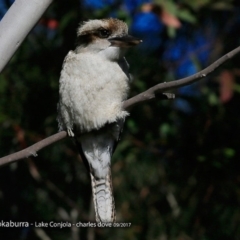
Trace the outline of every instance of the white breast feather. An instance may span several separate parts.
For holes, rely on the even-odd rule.
[[[73,125],[82,132],[100,128],[107,123],[114,122],[118,119],[125,118],[128,114],[127,112],[122,110],[122,103],[127,97],[129,80],[127,76],[123,71],[117,62],[104,59],[100,54],[85,53],[77,54],[71,51],[70,51],[65,60],[60,79],[60,99],[59,110],[60,114],[59,118],[60,128],[64,129],[69,128],[73,129]]]

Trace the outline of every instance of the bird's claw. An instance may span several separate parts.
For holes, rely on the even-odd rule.
[[[74,137],[74,134],[71,128],[67,128],[67,132],[69,137]]]

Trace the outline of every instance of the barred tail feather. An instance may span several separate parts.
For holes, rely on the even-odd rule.
[[[116,146],[116,143],[119,138],[123,123],[123,120],[118,120],[120,121],[110,124],[108,124],[101,129],[81,134],[79,138],[76,137],[76,142],[79,149],[79,152],[90,174],[92,187],[93,199],[96,215],[96,221],[101,222],[115,222],[115,211],[114,200],[112,191],[111,170],[110,168],[111,164],[111,158]]]
[[[90,173],[92,186],[92,190],[94,206],[95,207],[96,219],[97,222],[114,222],[115,220],[115,208],[113,195],[112,191],[111,174],[111,173],[110,168],[105,179],[97,179],[92,175],[94,174]]]

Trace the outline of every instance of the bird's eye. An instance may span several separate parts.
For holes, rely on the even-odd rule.
[[[101,28],[103,29],[99,29],[99,30],[98,34],[99,32],[99,37],[102,38],[108,38],[110,36],[111,32],[109,30],[105,29]]]

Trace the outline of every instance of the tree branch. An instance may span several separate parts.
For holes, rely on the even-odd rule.
[[[43,148],[44,148],[66,137],[67,136],[67,132],[65,131],[61,131],[36,143],[29,147],[25,149],[15,153],[9,155],[4,157],[0,158],[0,166],[6,165],[19,160],[30,157],[32,156],[37,157],[37,152]]]
[[[46,10],[53,0],[43,0],[39,1],[27,0],[19,0],[14,2],[8,11],[4,16],[4,17],[0,22],[0,54],[1,52],[0,61],[0,72],[1,72],[25,38]]]
[[[139,94],[127,100],[123,104],[123,109],[127,109],[139,103],[151,100],[157,97],[157,93],[172,89],[178,88],[184,86],[191,84],[205,77],[215,70],[221,65],[233,57],[240,52],[240,47],[236,48],[222,57],[206,68],[195,74],[185,78],[178,80],[158,84]],[[68,132],[62,131],[55,134],[25,149],[7,156],[0,159],[0,166],[1,166],[32,156],[36,157],[38,151],[45,147],[50,145],[66,137]],[[174,98],[174,94],[164,93],[163,94],[166,99]]]
[[[142,102],[151,100],[155,98],[156,98],[156,93],[158,92],[162,92],[168,90],[177,88],[191,84],[205,77],[215,70],[224,63],[236,55],[240,52],[240,46],[239,46],[216,61],[206,68],[191,76],[177,80],[169,82],[166,82],[158,84],[139,94],[125,101],[122,108],[126,109]]]

